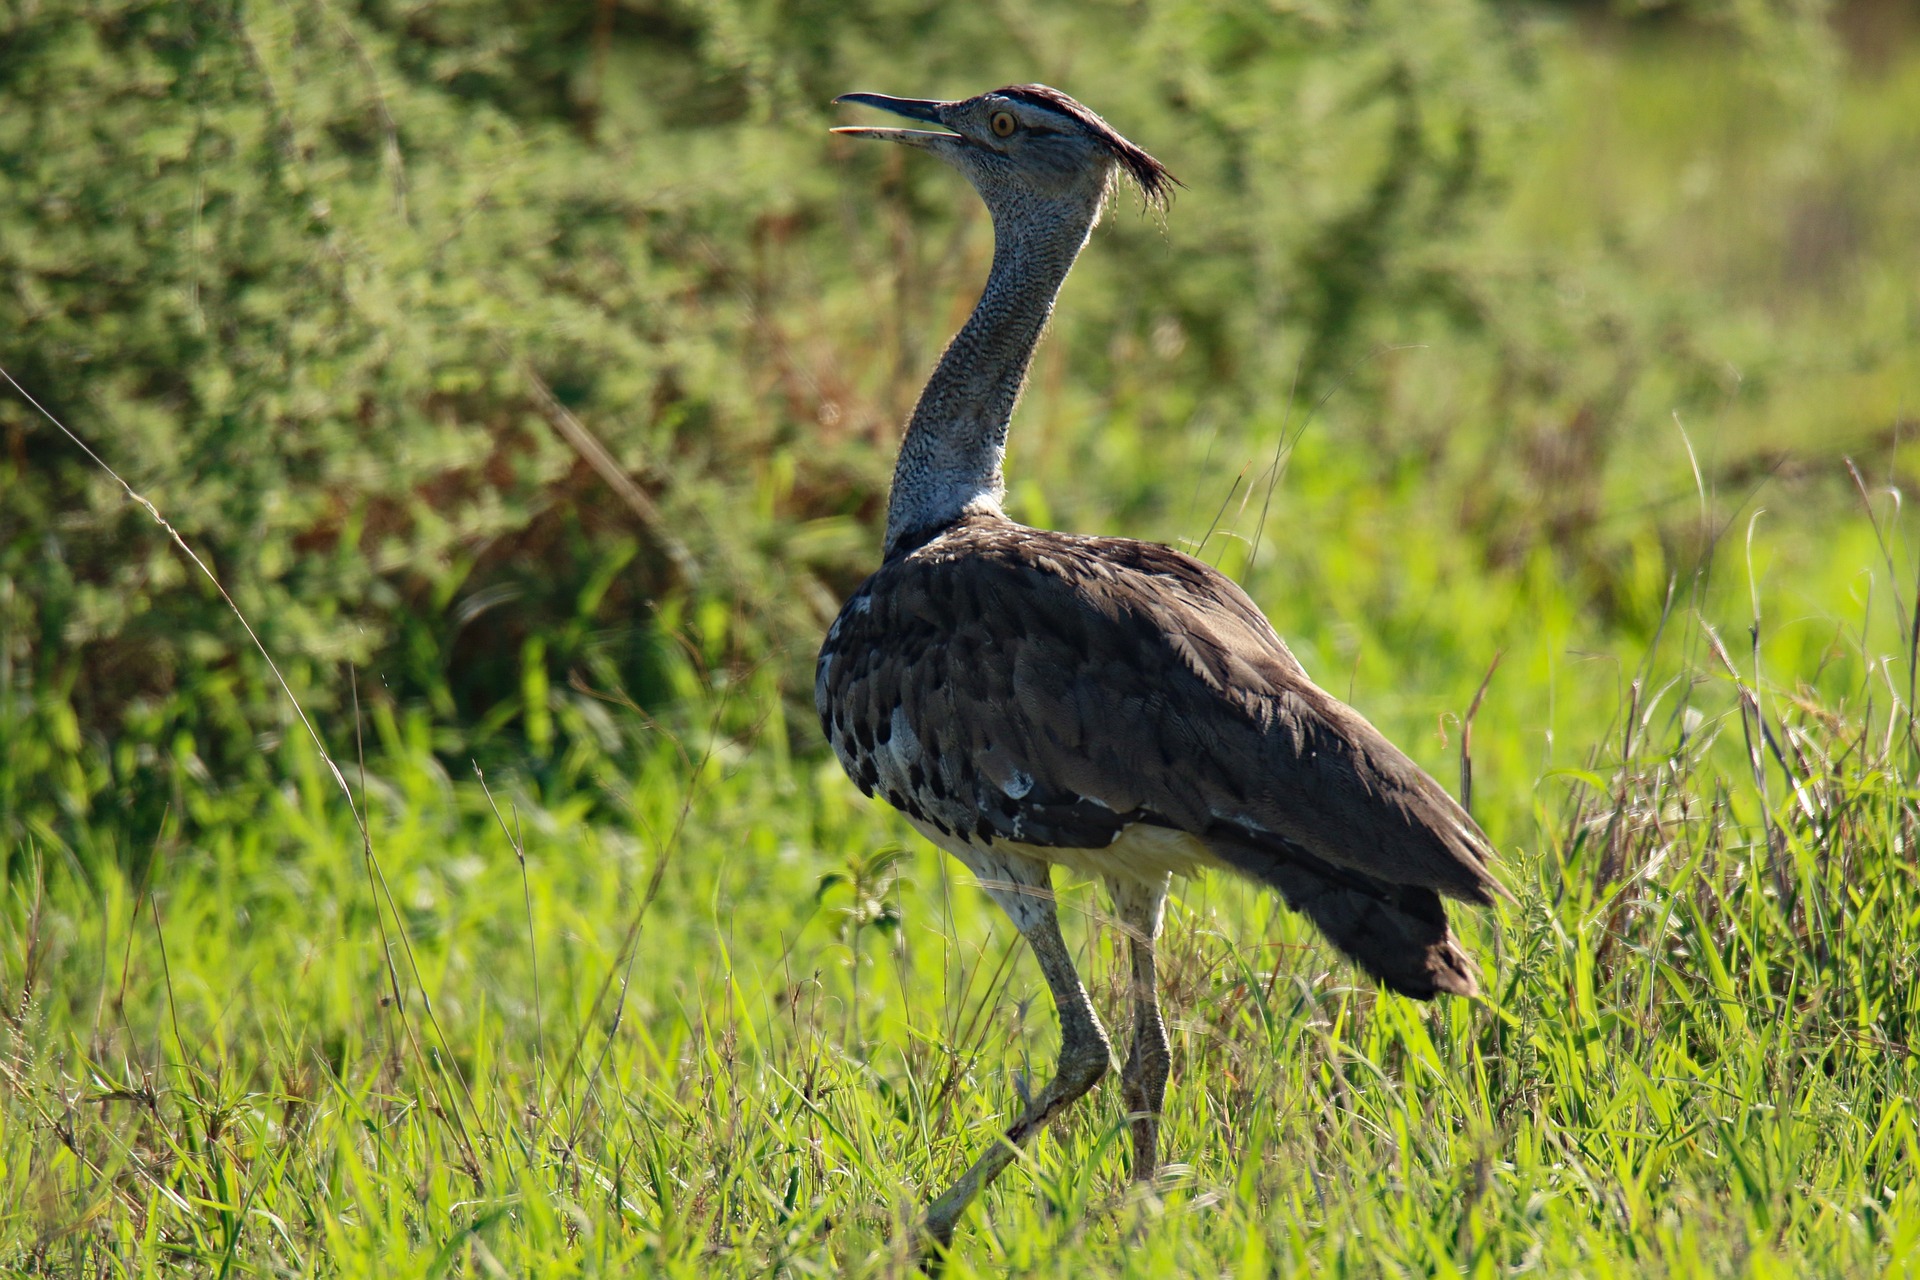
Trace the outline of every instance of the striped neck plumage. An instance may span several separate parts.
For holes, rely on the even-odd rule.
[[[990,276],[972,315],[946,349],[916,405],[898,456],[889,502],[885,552],[888,559],[907,552],[965,515],[999,512],[1005,490],[1002,467],[1010,418],[1023,388],[1034,350],[1048,321],[1059,290],[1099,215],[1099,201],[1087,207],[1025,201],[1014,209],[994,209],[995,249]]]

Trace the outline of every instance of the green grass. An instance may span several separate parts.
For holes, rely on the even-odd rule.
[[[1565,44],[1548,81],[1571,125],[1545,134],[1499,213],[1487,277],[1552,268],[1605,302],[1612,272],[1684,277],[1699,314],[1634,319],[1722,354],[1754,345],[1771,390],[1700,393],[1665,365],[1589,440],[1579,412],[1604,380],[1605,349],[1506,422],[1498,389],[1453,384],[1445,342],[1377,357],[1386,423],[1326,413],[1300,435],[1263,526],[1260,470],[1299,415],[1277,392],[1241,418],[1154,388],[1152,359],[1117,347],[1103,394],[1040,368],[1015,444],[1020,514],[1195,543],[1227,503],[1205,553],[1244,578],[1313,670],[1452,786],[1461,771],[1462,716],[1497,660],[1472,730],[1473,807],[1497,842],[1514,903],[1461,918],[1488,995],[1426,1007],[1375,992],[1270,898],[1220,877],[1179,885],[1161,963],[1176,1056],[1162,1148],[1177,1165],[1154,1195],[1129,1188],[1118,1090],[1104,1087],[1049,1132],[965,1222],[950,1275],[1862,1276],[1919,1274],[1920,758],[1912,715],[1916,522],[1886,491],[1912,470],[1912,442],[1874,434],[1913,410],[1913,257],[1908,139],[1920,58],[1897,59],[1835,105],[1838,166],[1801,172],[1880,174],[1843,203],[1869,232],[1813,286],[1754,282],[1786,213],[1769,203],[1791,120],[1744,133],[1737,68]],[[666,616],[659,629],[691,638],[659,663],[678,708],[656,720],[525,667],[526,766],[481,783],[445,760],[442,722],[362,689],[363,713],[327,721],[365,836],[311,744],[294,735],[255,741],[275,788],[211,775],[184,734],[154,767],[161,835],[136,847],[97,797],[92,821],[32,827],[11,850],[0,926],[0,1269],[61,1275],[904,1274],[915,1208],[989,1142],[1058,1041],[1044,986],[1010,926],[961,873],[851,787],[790,711],[784,677],[812,633],[752,667],[722,662],[726,620]],[[1091,886],[1061,881],[1068,932],[1111,1030],[1125,1031],[1118,936]],[[1720,179],[1680,182],[1709,141],[1743,138]],[[1736,467],[1764,445],[1789,458],[1756,499]],[[1835,460],[1856,429],[1869,449],[1864,504]],[[795,544],[851,537],[839,516],[795,529]],[[1479,427],[1426,452],[1405,442],[1462,421]],[[1111,262],[1069,288],[1099,289]]]
[[[156,849],[146,889],[113,871],[44,864],[7,902],[4,1208],[9,1266],[67,1271],[340,1274],[901,1271],[915,1202],[988,1140],[1056,1042],[1046,992],[1009,925],[930,850],[824,766],[697,727],[659,735],[638,776],[595,778],[627,823],[587,824],[584,800],[499,790],[504,829],[477,782],[448,779],[426,753],[427,723],[374,718],[381,773],[365,782],[372,865],[332,783],[300,743],[283,746],[303,780],[251,815],[200,813],[207,837]],[[1653,662],[1606,746],[1531,786],[1480,777],[1475,802],[1513,827],[1531,809],[1540,836],[1503,859],[1517,902],[1464,926],[1489,975],[1487,999],[1427,1006],[1373,992],[1269,898],[1218,878],[1182,887],[1164,945],[1176,1069],[1163,1143],[1179,1165],[1157,1197],[1127,1189],[1122,1115],[1111,1088],[1082,1105],[992,1192],[965,1230],[952,1273],[1906,1275],[1920,1264],[1920,1067],[1908,1048],[1920,1011],[1912,961],[1920,911],[1911,723],[1881,695],[1874,714],[1766,685],[1749,712],[1697,627],[1676,616],[1664,647],[1697,657]],[[1071,938],[1115,1027],[1124,1023],[1119,937],[1089,886],[1063,886]],[[1757,771],[1741,769],[1749,733],[1764,752]],[[1779,743],[1798,797],[1766,743]]]

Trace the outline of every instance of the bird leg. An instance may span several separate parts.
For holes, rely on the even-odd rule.
[[[1017,1156],[1021,1147],[1097,1083],[1110,1068],[1110,1045],[1087,991],[1076,972],[1058,924],[1048,864],[1028,858],[1013,859],[971,848],[964,859],[1027,939],[1050,988],[1060,1018],[1062,1043],[1055,1074],[1045,1087],[1032,1096],[1019,1119],[952,1186],[929,1206],[922,1229],[929,1242],[942,1252],[950,1246],[957,1221],[969,1205]]]
[[[1123,1099],[1131,1120],[1134,1154],[1132,1174],[1136,1181],[1151,1181],[1157,1170],[1157,1141],[1170,1066],[1170,1046],[1158,999],[1154,945],[1161,928],[1170,877],[1162,875],[1155,885],[1117,879],[1108,881],[1117,914],[1129,938],[1134,1013],[1131,1051],[1121,1077]]]

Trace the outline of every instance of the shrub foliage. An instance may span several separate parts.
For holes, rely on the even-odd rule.
[[[782,642],[809,632],[869,555],[893,427],[975,271],[987,229],[948,177],[831,142],[829,98],[855,86],[963,95],[993,78],[1065,82],[1172,160],[1205,197],[1177,241],[1123,207],[1061,339],[1092,386],[1146,348],[1175,405],[1271,406],[1283,384],[1309,402],[1382,333],[1379,314],[1484,324],[1452,252],[1496,179],[1522,47],[1494,14],[1467,2],[1346,9],[1108,4],[1095,24],[1075,5],[1040,5],[1016,19],[982,7],[886,3],[554,6],[481,0],[442,6],[164,2],[14,6],[0,22],[0,313],[7,369],[159,506],[208,561],[317,707],[345,705],[356,669],[367,695],[426,700],[468,744],[506,725],[525,743],[529,681],[563,698],[576,672],[654,705],[672,692],[658,670],[663,618],[717,661],[801,661]],[[233,620],[143,513],[17,397],[4,399],[0,576],[11,724],[53,754],[9,764],[8,809],[35,812],[139,793],[191,756],[224,777],[257,758],[249,743],[283,721]]]

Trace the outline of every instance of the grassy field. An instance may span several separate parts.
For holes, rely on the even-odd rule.
[[[1012,506],[1023,519],[1186,542],[1242,579],[1322,683],[1353,702],[1451,787],[1465,774],[1515,901],[1462,922],[1488,994],[1428,1007],[1375,992],[1272,899],[1220,877],[1177,886],[1161,962],[1175,1055],[1159,1187],[1129,1187],[1118,1090],[1106,1086],[1045,1136],[964,1225],[948,1275],[1897,1276],[1920,1274],[1920,746],[1914,719],[1920,530],[1899,494],[1913,491],[1920,352],[1920,51],[1899,43],[1818,107],[1680,39],[1563,28],[1543,36],[1529,136],[1469,266],[1487,284],[1554,271],[1569,366],[1507,365],[1551,390],[1464,385],[1445,332],[1414,333],[1366,362],[1380,416],[1341,415],[1337,375],[1322,413],[1276,390],[1244,414],[1153,382],[1188,342],[1176,325],[1093,335],[1064,318],[1016,426]],[[1010,925],[960,871],[853,789],[794,710],[790,674],[817,642],[810,630],[736,665],[694,603],[658,669],[672,709],[652,715],[525,665],[523,762],[483,780],[455,763],[436,709],[335,688],[324,727],[339,775],[297,729],[251,740],[280,782],[230,787],[177,738],[156,840],[135,845],[112,817],[20,833],[0,909],[0,1270],[57,1275],[907,1274],[915,1208],[989,1141],[1057,1044],[1047,991]],[[1111,1029],[1125,1027],[1120,937],[1092,886],[1060,881],[1068,932]],[[986,243],[974,219],[918,309],[936,342]],[[1106,310],[1125,283],[1099,241],[1061,306]],[[1164,232],[1177,253],[1215,233],[1197,180]],[[854,537],[844,514],[798,524],[793,546]],[[1098,347],[1116,375],[1096,388],[1062,370]],[[1664,310],[1628,298],[1639,276],[1672,283]],[[1283,340],[1269,358],[1279,385],[1306,357]],[[1651,350],[1665,362],[1628,382],[1611,365]],[[8,750],[35,750],[16,718]]]

